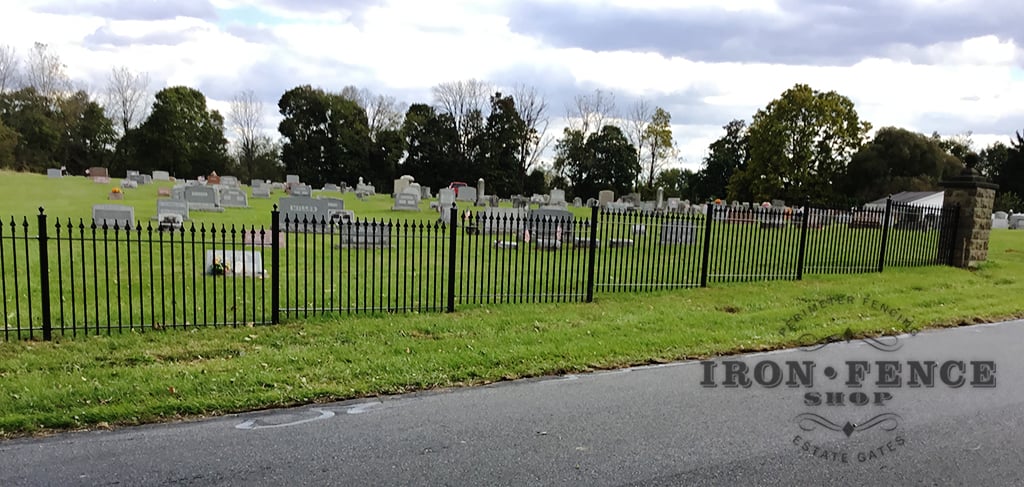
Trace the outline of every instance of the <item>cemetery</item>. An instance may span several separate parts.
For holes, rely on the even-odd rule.
[[[45,216],[60,229],[51,239],[54,270],[70,278],[54,285],[60,295],[85,290],[93,299],[130,288],[132,308],[77,310],[75,321],[110,323],[120,311],[128,324],[152,321],[152,313],[194,314],[192,323],[215,323],[228,319],[221,308],[193,305],[202,301],[238,300],[235,310],[252,322],[273,322],[278,311],[290,317],[294,303],[319,313],[359,310],[442,310],[483,300],[540,299],[588,300],[595,292],[705,286],[710,283],[753,280],[798,279],[803,273],[878,272],[884,208],[844,210],[791,207],[781,201],[756,203],[718,201],[700,205],[670,197],[646,202],[634,194],[617,198],[608,190],[588,198],[589,206],[556,187],[547,194],[513,195],[505,199],[488,193],[485,181],[455,191],[442,187],[436,195],[407,176],[394,181],[400,191],[382,195],[364,181],[344,190],[314,190],[303,182],[254,181],[257,187],[242,186],[230,175],[211,175],[203,180],[166,180],[140,177],[122,188],[119,181],[98,187],[84,178],[43,178],[93,196],[84,216],[80,204],[45,209]],[[942,263],[949,259],[938,225],[905,225],[925,214],[894,206],[888,237],[891,243],[883,267]],[[993,227],[1011,229],[1024,223],[1019,215],[993,214]],[[86,244],[69,250],[64,237],[79,236]],[[125,199],[109,203],[101,196],[112,188]],[[274,233],[271,209],[279,209],[279,232]],[[274,282],[282,293],[276,306],[271,299]],[[96,269],[71,266],[82,261],[97,262]],[[271,273],[274,254],[278,257],[278,278]],[[219,261],[216,273],[210,273],[213,258]],[[109,273],[122,273],[123,279],[111,280]],[[317,295],[300,299],[298,292]],[[152,295],[155,303],[141,306]]]

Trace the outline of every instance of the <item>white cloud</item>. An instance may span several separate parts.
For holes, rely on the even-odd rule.
[[[688,167],[697,167],[709,143],[722,134],[721,126],[733,118],[747,118],[796,83],[806,83],[819,90],[834,90],[853,99],[862,118],[877,126],[896,125],[919,131],[963,132],[979,127],[976,143],[1003,138],[1024,127],[994,127],[995,120],[1024,121],[1024,53],[1019,40],[986,34],[921,46],[908,37],[907,42],[889,46],[883,55],[862,59],[849,67],[701,61],[649,52],[616,51],[596,52],[578,48],[561,48],[512,30],[501,8],[510,2],[457,0],[440,2],[401,0],[348,9],[323,7],[312,0],[299,3],[309,8],[284,9],[273,1],[211,0],[212,6],[225,14],[207,21],[193,16],[165,16],[165,20],[112,20],[89,15],[57,15],[34,11],[39,2],[17,2],[5,6],[0,22],[3,41],[25,53],[35,40],[46,43],[63,58],[70,76],[98,87],[114,65],[152,73],[155,90],[167,85],[218,86],[209,104],[226,112],[229,93],[272,85],[266,96],[269,130],[276,124],[272,94],[305,83],[332,89],[353,85],[403,97],[405,102],[429,102],[430,87],[440,82],[469,78],[488,79],[528,70],[541,91],[571,97],[567,92],[588,93],[598,86],[613,92],[624,105],[631,97],[642,96],[672,104],[674,132]],[[786,16],[777,2],[752,0],[605,0],[600,5],[647,11],[698,9]],[[244,39],[229,32],[241,22],[255,30]],[[550,115],[562,116],[564,107],[552,99]],[[945,8],[946,2],[917,0],[932,9]],[[585,7],[593,3],[572,0]]]

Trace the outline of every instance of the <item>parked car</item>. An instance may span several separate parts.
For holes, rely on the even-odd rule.
[[[464,187],[469,185],[465,182],[455,181],[451,182],[448,188],[452,190],[457,198],[458,192],[459,188]]]

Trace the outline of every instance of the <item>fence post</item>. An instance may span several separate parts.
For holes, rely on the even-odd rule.
[[[458,220],[458,214],[457,204],[453,202],[450,210],[449,229],[448,268],[448,284],[447,307],[446,311],[450,313],[455,311],[455,278],[456,250],[456,243]]]
[[[51,310],[48,262],[48,248],[47,217],[44,212],[44,208],[39,206],[38,225],[38,236],[41,286],[40,288],[41,298],[42,323],[43,339],[49,342],[52,338]]]
[[[803,215],[801,227],[801,232],[797,268],[797,280],[802,280],[805,263],[806,247],[810,216],[811,209],[808,202],[805,202],[803,210]]]
[[[709,202],[706,207],[705,230],[702,256],[701,277],[701,287],[707,287],[709,268],[710,246],[711,241],[712,221],[714,217],[715,208],[713,203]]]
[[[271,276],[271,309],[272,323],[276,325],[280,323],[280,248],[279,244],[280,232],[280,213],[276,203],[273,207],[271,214],[272,219],[271,224],[271,265],[272,269]]]
[[[599,215],[599,208],[596,204],[592,209],[590,224],[590,230],[588,256],[589,256],[587,276],[587,289],[586,302],[593,302],[593,298],[595,283],[596,250],[597,242],[597,230]]]
[[[881,246],[878,264],[878,272],[883,272],[885,258],[886,254],[887,242],[889,234],[889,228],[891,224],[891,211],[893,203],[890,195],[886,200],[886,206],[883,221]]]

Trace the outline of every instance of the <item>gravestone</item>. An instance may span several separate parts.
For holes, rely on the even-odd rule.
[[[178,185],[171,188],[171,198],[175,200],[179,200],[184,201],[185,199],[185,192],[188,185]]]
[[[216,189],[212,187],[202,186],[185,186],[183,197],[188,204],[190,210],[207,211],[219,212],[224,210],[220,206],[219,195]]]
[[[290,194],[294,197],[311,197],[312,193],[312,189],[310,186],[303,184],[292,185]]]
[[[553,249],[560,248],[562,240],[572,240],[574,215],[568,210],[556,208],[540,208],[529,211],[527,222],[528,230],[538,248]]]
[[[668,198],[667,203],[667,209],[672,212],[679,211],[681,206],[680,198]]]
[[[595,198],[588,198],[587,202],[586,200],[586,205],[588,208],[598,206],[599,201]]]
[[[471,204],[476,204],[477,200],[477,189],[469,186],[464,186],[459,189],[456,199],[458,201],[463,201],[468,202]]]
[[[153,171],[152,175],[152,179],[158,181],[170,181],[170,176],[168,171]]]
[[[261,185],[263,186],[253,187],[252,192],[253,198],[268,199],[270,196],[270,185]]]
[[[134,177],[140,175],[139,171],[135,170],[127,170],[126,173],[126,179]]]
[[[207,250],[205,256],[205,274],[210,275],[219,275],[214,269],[214,263],[227,263],[227,268],[222,275],[227,276],[262,277],[265,275],[261,253],[257,251],[248,251],[222,250],[219,249],[215,250]]]
[[[241,184],[238,178],[234,176],[220,176],[220,185],[227,187],[236,188],[241,188]]]
[[[206,179],[206,181],[208,185],[217,185],[221,184],[221,178],[214,170]]]
[[[1009,229],[1008,213],[1000,211],[996,212],[992,215],[991,229]]]
[[[300,179],[298,175],[286,175],[286,179],[285,183],[288,184],[292,185],[296,185],[300,183]]]
[[[547,205],[554,207],[567,208],[567,203],[565,199],[565,191],[560,189],[556,188],[552,189],[549,196]]]
[[[433,198],[432,193],[432,191],[430,187],[422,186],[420,189],[421,193],[420,197],[422,198],[420,199],[431,199]]]
[[[129,229],[133,228],[135,221],[134,207],[126,205],[111,205],[94,205],[92,209],[92,216],[94,224],[100,229],[105,223],[108,228],[112,228],[116,225],[119,229]]]
[[[520,208],[504,208],[488,207],[482,213],[478,213],[477,218],[477,227],[481,233],[490,234],[509,234],[516,235],[520,233],[524,222],[528,215],[527,210]]]
[[[368,222],[364,221],[342,224],[338,231],[339,242],[338,248],[386,248],[390,246],[390,226],[382,222]]]
[[[284,183],[277,182],[273,182],[269,184],[271,190],[273,191],[277,191],[279,192],[284,191],[285,187]]]
[[[63,176],[61,169],[57,168],[49,168],[51,169],[47,169],[47,177],[50,178],[62,178]]]
[[[273,246],[273,233],[268,230],[259,231],[259,230],[242,231],[242,241],[243,245],[269,247]],[[286,246],[286,238],[284,232],[278,232],[278,245],[281,249]]]
[[[606,212],[611,213],[625,213],[631,209],[632,209],[632,205],[628,203],[624,202],[610,202],[605,205]]]
[[[1013,214],[1008,216],[1008,225],[1009,229],[1024,229],[1024,214]]]
[[[697,239],[697,227],[695,223],[684,221],[665,221],[661,223],[660,244],[695,244]]]
[[[183,225],[183,219],[181,215],[172,213],[170,214],[159,214],[154,218],[158,221],[157,230],[160,231],[173,231],[180,230]]]
[[[135,189],[138,187],[138,183],[136,181],[129,179],[123,179],[120,183],[119,187],[126,189]]]
[[[124,198],[124,193],[118,189],[117,191],[112,190],[108,195],[108,200],[123,200]]]
[[[582,207],[583,203],[582,199],[579,197],[575,197],[573,201],[573,206],[577,208],[578,208]]]
[[[397,195],[403,192],[408,185],[412,182],[404,177],[393,180],[393,191],[392,193],[393,197],[397,197]]]
[[[172,190],[171,188],[161,187],[160,189],[159,187],[157,193],[158,197],[168,197],[172,196]]]
[[[615,248],[632,247],[634,244],[634,240],[628,239],[616,238],[618,239],[609,239],[608,244],[609,248]]]
[[[181,215],[183,220],[189,220],[189,205],[187,202],[178,200],[165,200],[157,200],[157,216],[164,214],[176,214]]]
[[[664,188],[659,186],[657,190],[656,209],[660,211],[664,209]]]
[[[527,198],[520,195],[514,195],[511,200],[513,208],[528,208],[530,204],[530,200]]]
[[[640,195],[637,193],[631,193],[621,197],[620,200],[622,202],[627,203],[634,207],[639,206],[642,200]]]
[[[344,212],[344,201],[336,198],[321,198],[315,199],[307,197],[293,197],[284,197],[279,200],[280,215],[282,226],[287,231],[296,232],[300,231],[323,232],[330,231],[330,222],[337,222]]]
[[[341,192],[341,188],[337,185],[332,183],[326,183],[323,187],[323,191],[332,192]]]
[[[418,205],[418,194],[415,195],[404,191],[396,195],[394,205],[392,208],[393,211],[419,211],[420,209]]]
[[[483,178],[479,178],[477,183],[477,187],[476,204],[482,206],[486,204],[484,201],[486,197],[485,186],[485,181]]]
[[[254,188],[266,186],[268,185],[268,181],[261,179],[252,179],[250,185],[253,189]]]
[[[614,191],[608,190],[603,190],[599,192],[598,199],[598,205],[601,207],[605,207],[611,203],[615,201]]]
[[[248,199],[245,191],[237,187],[224,186],[220,189],[219,202],[219,206],[227,208],[248,208]]]

